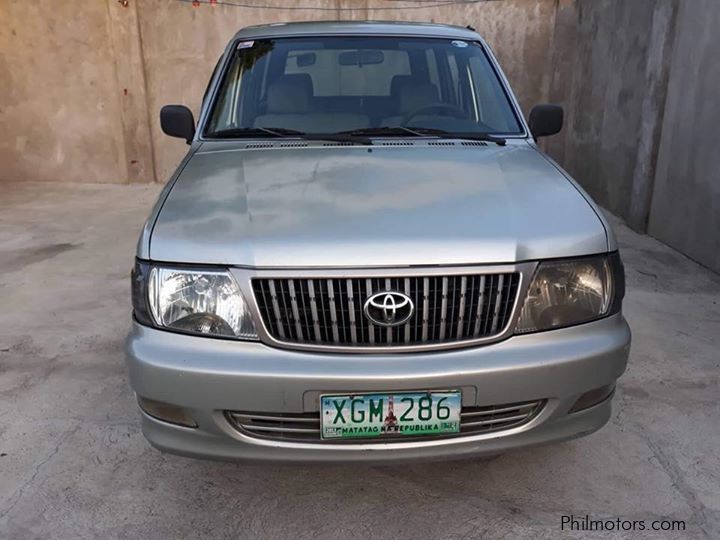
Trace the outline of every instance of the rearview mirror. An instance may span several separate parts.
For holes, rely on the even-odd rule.
[[[296,62],[298,67],[308,67],[314,65],[316,62],[316,53],[304,53],[296,56]]]
[[[350,66],[352,65],[360,67],[367,65],[379,64],[384,62],[384,53],[380,50],[360,50],[356,51],[346,51],[339,54],[338,59],[338,63],[343,66]]]
[[[167,105],[161,108],[160,117],[161,129],[166,134],[173,137],[184,138],[187,144],[191,144],[195,131],[195,124],[192,112],[185,105]]]
[[[537,105],[531,110],[529,118],[529,126],[534,139],[541,137],[553,135],[559,133],[562,129],[564,117],[564,111],[562,107],[558,105],[546,104]]]

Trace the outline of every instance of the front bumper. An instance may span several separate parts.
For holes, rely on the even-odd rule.
[[[582,411],[567,414],[579,396],[590,390],[613,383],[625,371],[631,339],[629,327],[620,314],[599,321],[565,329],[513,337],[491,345],[467,349],[417,354],[336,354],[300,352],[276,349],[254,342],[242,342],[181,335],[133,324],[126,346],[131,385],[139,396],[185,408],[198,424],[198,428],[186,428],[163,422],[142,413],[143,434],[160,450],[200,458],[281,461],[384,461],[457,458],[496,453],[513,448],[576,437],[599,429],[609,419],[611,398]],[[440,389],[461,388],[463,406],[480,406],[547,399],[546,407],[528,423],[508,430],[448,439],[393,442],[369,441],[365,444],[301,443],[254,438],[234,429],[223,415],[224,410],[282,413],[317,412],[319,394]]]

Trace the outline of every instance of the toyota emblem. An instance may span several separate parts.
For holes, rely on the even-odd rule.
[[[410,297],[400,292],[388,291],[384,291],[372,295],[366,301],[364,305],[364,315],[374,324],[385,327],[397,326],[405,323],[411,318],[415,310],[414,305]]]

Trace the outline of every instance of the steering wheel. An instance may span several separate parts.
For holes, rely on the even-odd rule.
[[[425,114],[433,112],[450,113],[446,115],[460,119],[468,119],[467,113],[459,107],[446,103],[434,103],[422,106],[411,111],[405,115],[401,121],[401,126],[406,126],[410,120],[422,114]]]

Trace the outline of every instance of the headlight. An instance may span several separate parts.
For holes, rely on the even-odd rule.
[[[257,335],[248,307],[234,278],[228,271],[181,269],[151,266],[146,263],[138,262],[133,273],[133,303],[135,315],[139,322],[186,333],[245,339],[257,339]]]
[[[526,333],[563,327],[592,321],[620,311],[622,299],[624,295],[624,272],[619,256],[616,252],[611,254],[564,261],[556,261],[544,262],[540,264],[530,285],[516,328],[516,333]]]

